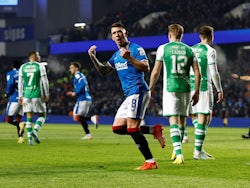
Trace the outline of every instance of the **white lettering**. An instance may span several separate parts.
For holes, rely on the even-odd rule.
[[[128,68],[127,63],[128,62],[120,63],[121,62],[117,63],[116,62],[115,67],[117,71],[127,69]]]
[[[7,41],[13,41],[13,42],[17,40],[21,40],[25,39],[25,28],[9,28],[5,30],[4,31],[4,40]]]

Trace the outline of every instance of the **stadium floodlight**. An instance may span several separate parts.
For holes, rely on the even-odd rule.
[[[81,27],[83,29],[86,25],[86,23],[82,22],[80,23],[75,23],[74,26],[77,27]]]
[[[243,46],[242,49],[246,50],[250,50],[250,46],[248,44],[247,46]]]

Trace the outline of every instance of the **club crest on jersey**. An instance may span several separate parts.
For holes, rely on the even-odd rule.
[[[119,62],[115,64],[115,67],[117,71],[121,70],[128,69],[127,61],[123,63]]]
[[[140,56],[144,56],[145,54],[145,53],[144,49],[140,47],[141,48],[137,48],[139,52]]]

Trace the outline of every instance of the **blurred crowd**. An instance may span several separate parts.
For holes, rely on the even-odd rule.
[[[243,3],[249,2],[249,0],[230,0],[226,1],[220,0],[212,0],[208,1],[204,0],[189,1],[185,0],[162,0],[157,1],[149,0],[144,1],[136,0],[128,3],[115,12],[104,15],[97,23],[87,23],[87,26],[83,28],[65,28],[57,32],[61,36],[59,41],[62,42],[106,39],[110,38],[109,32],[109,28],[112,23],[116,21],[121,21],[125,24],[130,36],[143,36],[162,35],[166,34],[167,26],[172,23],[179,23],[185,27],[185,33],[197,32],[198,27],[203,24],[208,24],[219,30],[237,29],[250,28],[250,14],[247,8],[242,16],[238,15],[234,16],[229,13],[232,9]],[[161,14],[152,16],[152,21],[146,24],[140,24],[139,20],[153,12],[164,12]]]
[[[180,0],[150,1],[152,0],[143,1],[135,0],[113,13],[106,15],[98,22],[93,24],[89,24],[83,29],[79,29],[71,28],[60,31],[61,36],[61,42],[101,39],[109,39],[108,28],[114,21],[122,20],[130,32],[130,36],[165,35],[167,27],[170,23],[177,22],[183,25],[186,33],[191,32],[195,32],[198,26],[204,23],[212,25],[217,30],[235,29],[244,28],[250,28],[250,13],[247,11],[244,17],[225,16],[225,14],[240,4],[248,2],[247,0],[229,0],[225,3],[220,0],[213,0],[209,1],[201,0],[192,1]],[[214,117],[250,117],[250,112],[249,108],[250,102],[250,84],[246,82],[232,79],[230,73],[237,73],[241,75],[250,75],[250,55],[249,50],[242,50],[242,46],[237,46],[224,45],[221,50],[217,51],[218,57],[218,66],[222,81],[224,92],[224,101],[220,104],[214,104]],[[88,58],[84,58],[77,54],[73,59],[80,62],[83,68],[82,72],[85,73],[89,83],[91,95],[93,99],[93,104],[90,113],[104,115],[114,115],[118,107],[124,99],[119,81],[114,72],[105,77],[98,74]],[[71,114],[76,99],[66,97],[66,92],[73,89],[73,79],[67,69],[72,58],[61,58],[56,61],[60,63],[56,65],[52,63],[55,60],[48,61],[47,71],[50,84],[50,100],[47,105],[48,109],[48,114],[59,115],[64,115]],[[0,105],[0,109],[1,115],[5,113],[6,106],[8,99],[3,98],[6,86],[6,72],[10,70],[13,58],[1,56],[0,61],[1,66],[0,73],[0,92],[1,96]],[[146,115],[158,116],[162,115],[162,78],[160,78],[155,88],[155,92],[151,101]],[[159,17],[155,17],[151,23],[142,27],[137,21],[151,12],[158,12],[161,11],[167,11]],[[154,56],[148,54],[152,70],[153,66]],[[145,74],[148,83],[150,73]],[[215,93],[215,102],[216,100],[216,91]],[[109,54],[106,58],[108,61]]]
[[[250,74],[250,53],[243,50],[239,56],[224,63],[218,63],[218,66],[222,81],[225,99],[222,103],[214,105],[214,117],[250,117],[250,112],[249,108],[250,104],[250,83],[231,78],[231,73],[234,72],[241,74],[241,75]],[[112,73],[107,76],[102,76],[98,73],[89,60],[84,60],[79,57],[75,57],[81,63],[83,68],[82,71],[86,76],[88,80],[90,88],[90,92],[93,100],[93,104],[90,112],[91,114],[110,115],[115,115],[116,110],[124,99],[120,84],[115,72]],[[76,100],[76,98],[69,98],[66,96],[66,92],[73,89],[73,79],[68,70],[70,59],[65,61],[61,60],[60,66],[64,66],[64,71],[56,72],[48,61],[47,72],[50,84],[50,99],[47,105],[48,114],[59,115],[67,115],[71,114]],[[153,96],[146,114],[152,116],[162,116],[162,78],[161,76],[155,88],[156,91]],[[11,69],[10,65],[11,59],[6,57],[1,57],[1,63],[0,78],[1,80],[0,91],[3,97],[6,86],[6,80],[5,75],[7,71]],[[6,109],[7,99],[2,98],[0,101],[0,108],[1,114],[4,114]],[[144,74],[148,83],[149,81],[150,73]],[[150,60],[151,70],[153,66],[153,61]],[[216,102],[216,91],[214,96]]]

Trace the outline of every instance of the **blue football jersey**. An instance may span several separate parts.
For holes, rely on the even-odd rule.
[[[92,100],[89,92],[89,88],[87,80],[84,74],[80,72],[77,72],[74,76],[74,90],[78,98],[77,101],[80,101],[85,100],[90,101]]]
[[[108,61],[111,65],[117,71],[121,84],[124,94],[126,97],[131,95],[136,94],[142,93],[149,90],[148,84],[146,82],[144,78],[144,72],[140,71],[134,67],[131,63],[122,57],[120,55],[120,49],[113,54],[113,55]],[[139,61],[148,59],[143,48],[140,46],[134,43],[129,43],[128,47],[130,51],[131,57],[133,57]]]
[[[18,102],[18,69],[14,69],[6,73],[7,84],[6,91],[6,95],[7,93],[10,97],[9,101],[12,102]]]

